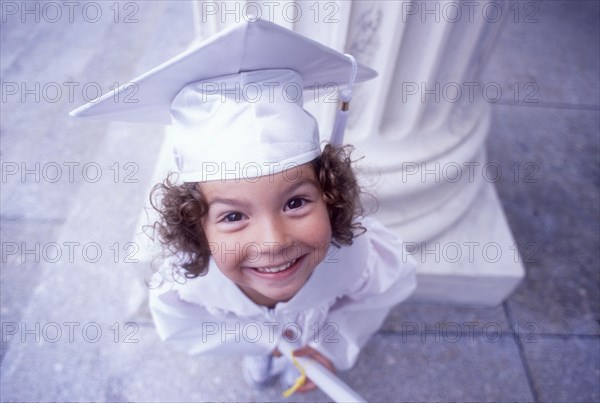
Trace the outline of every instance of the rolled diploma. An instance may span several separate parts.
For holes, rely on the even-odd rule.
[[[305,371],[307,377],[332,399],[336,402],[367,402],[367,401],[320,363],[308,357],[294,357]],[[288,342],[283,337],[278,346],[279,352],[292,362],[292,352],[301,347]]]

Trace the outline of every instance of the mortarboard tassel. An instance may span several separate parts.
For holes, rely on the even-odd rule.
[[[337,146],[341,146],[343,143],[345,130],[349,112],[349,104],[352,98],[352,89],[357,73],[357,63],[355,58],[349,54],[345,54],[350,60],[352,64],[352,71],[347,88],[341,90],[339,96],[341,103],[340,109],[337,110],[334,126],[330,140],[330,144]]]

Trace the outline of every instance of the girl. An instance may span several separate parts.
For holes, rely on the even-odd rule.
[[[76,116],[171,124],[177,172],[153,189],[151,200],[161,219],[154,226],[169,259],[160,272],[160,284],[150,290],[150,307],[160,338],[171,341],[191,354],[244,354],[243,375],[250,385],[260,387],[270,383],[279,372],[287,384],[294,378],[293,368],[273,359],[282,339],[300,346],[295,355],[308,355],[332,370],[351,368],[367,339],[380,327],[390,308],[407,297],[415,287],[414,267],[402,260],[402,243],[373,218],[362,216],[358,185],[352,170],[348,146],[327,145],[321,150],[317,121],[303,109],[303,92],[333,84],[342,85],[375,77],[372,70],[327,47],[262,19],[231,27],[102,98],[71,113]],[[125,93],[134,87],[137,102],[117,104],[119,92]],[[341,137],[344,115],[337,123],[337,140]],[[314,388],[310,381],[299,390]]]

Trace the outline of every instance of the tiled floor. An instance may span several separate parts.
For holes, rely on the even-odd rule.
[[[380,333],[369,342],[354,369],[340,375],[371,401],[600,401],[600,259],[599,252],[600,30],[598,1],[519,2],[521,12],[534,12],[532,23],[524,23],[523,16],[504,24],[481,81],[498,83],[512,95],[493,105],[493,123],[488,144],[489,159],[508,169],[495,185],[528,272],[520,287],[501,306],[490,308],[459,307],[436,304],[404,304],[394,309]],[[14,256],[3,260],[1,274],[1,311],[3,326],[0,401],[200,401],[281,400],[279,388],[274,387],[263,392],[249,391],[240,378],[238,358],[190,357],[174,352],[159,342],[146,312],[138,305],[144,289],[134,265],[112,263],[112,254],[96,266],[42,265],[34,256],[24,262]],[[73,181],[3,182],[1,198],[2,245],[96,241],[108,249],[113,239],[128,239],[141,185],[121,183],[116,194],[110,164],[127,162],[128,151],[138,156],[141,180],[152,174],[152,160],[138,150],[158,148],[158,140],[146,137],[153,128],[74,122],[65,116],[70,109],[82,103],[82,94],[77,91],[74,98],[55,102],[22,102],[13,98],[1,104],[1,162],[96,162],[104,168],[105,178],[94,185],[77,173]],[[124,25],[105,18],[95,25],[87,23],[29,24],[13,20],[0,26],[2,82],[48,83],[76,81],[101,84],[102,88],[124,81],[184,49],[191,38],[189,4],[178,2],[139,2],[138,23]],[[97,344],[76,338],[53,343],[14,339],[5,342],[6,323],[51,323],[74,321],[99,323],[105,334]],[[125,321],[136,321],[135,343],[124,343],[123,332],[114,343],[114,321],[122,327]],[[296,397],[303,401],[327,400],[320,391]],[[129,151],[113,137],[124,136],[131,140]],[[522,89],[516,103],[512,97],[515,82]]]

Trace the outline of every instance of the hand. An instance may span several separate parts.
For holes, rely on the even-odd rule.
[[[330,360],[316,350],[309,346],[306,346],[294,351],[294,356],[299,357],[310,357],[324,366],[329,370],[334,373],[336,372],[334,366]],[[299,392],[305,392],[316,389],[316,386],[311,380],[307,378],[305,384],[296,391]],[[274,357],[278,357],[282,355],[276,348],[273,352]]]

